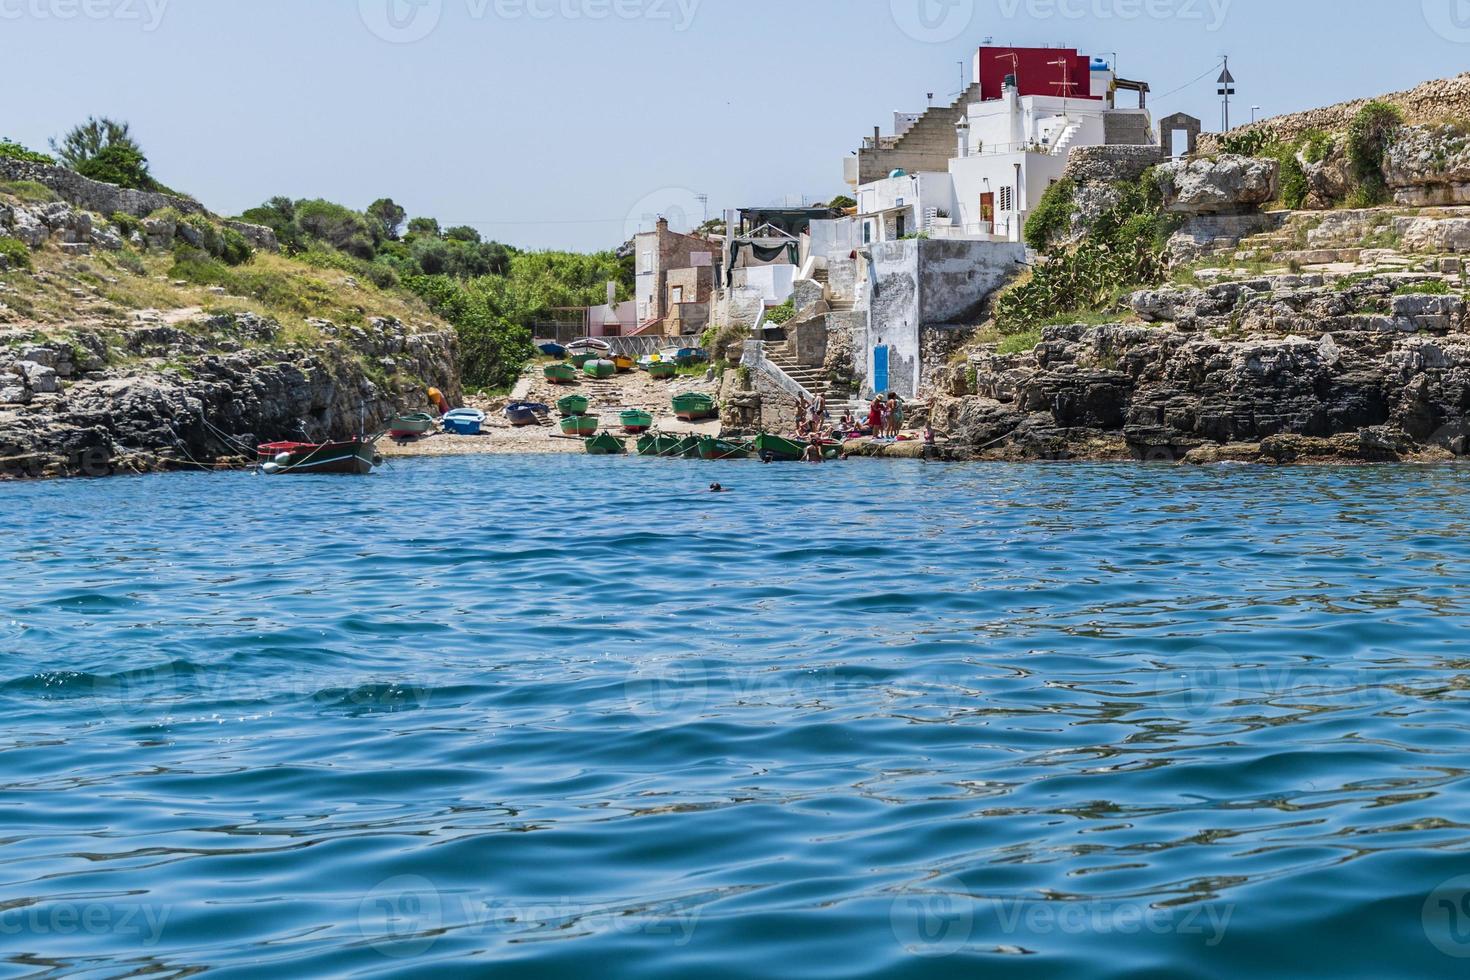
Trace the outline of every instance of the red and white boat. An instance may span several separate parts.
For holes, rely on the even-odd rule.
[[[322,443],[276,442],[258,446],[258,459],[266,475],[313,474],[369,475],[382,461],[376,450],[376,437]]]

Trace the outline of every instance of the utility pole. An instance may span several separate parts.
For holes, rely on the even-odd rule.
[[[1228,132],[1230,128],[1230,97],[1236,94],[1235,86],[1236,81],[1229,69],[1228,62],[1228,55],[1225,55],[1223,63],[1223,69],[1218,82],[1219,87],[1218,94],[1223,98],[1223,127],[1222,132]]]

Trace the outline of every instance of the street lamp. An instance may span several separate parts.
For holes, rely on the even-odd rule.
[[[1251,107],[1251,114],[1252,112],[1251,121],[1253,125],[1256,121],[1257,113],[1262,110],[1262,106],[1256,105]]]

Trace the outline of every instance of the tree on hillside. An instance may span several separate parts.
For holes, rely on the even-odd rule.
[[[366,214],[380,229],[384,238],[390,241],[399,240],[401,230],[407,218],[407,211],[389,198],[384,198],[376,201],[368,207]]]
[[[298,201],[295,207],[296,223],[306,235],[320,240],[345,253],[364,260],[372,260],[376,253],[375,240],[367,217],[346,207],[323,200]]]
[[[411,220],[408,225],[408,234],[418,236],[431,236],[437,239],[441,234],[438,219],[419,217]]]
[[[85,123],[73,128],[61,141],[51,140],[51,147],[63,165],[86,177],[127,188],[157,191],[161,187],[150,173],[147,159],[140,146],[131,136],[129,124],[106,118],[89,117]]]
[[[59,143],[53,138],[50,143],[52,149],[64,166],[73,169],[94,157],[109,146],[129,146],[141,153],[141,148],[131,136],[129,124],[106,118],[89,117],[85,123],[73,128]]]
[[[479,244],[482,240],[481,234],[474,228],[467,226],[458,226],[447,229],[443,234],[445,238],[450,240],[475,244]]]

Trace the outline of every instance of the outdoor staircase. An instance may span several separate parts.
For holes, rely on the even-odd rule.
[[[1051,155],[1057,157],[1065,157],[1069,151],[1071,145],[1081,131],[1082,126],[1081,122],[1072,122],[1065,130],[1052,147]]]
[[[827,414],[829,422],[834,423],[840,420],[845,412],[849,411],[860,421],[867,417],[867,404],[860,400],[834,399],[831,385],[824,368],[805,366],[799,363],[788,342],[779,344],[769,343],[763,347],[767,361],[813,396],[821,396],[827,400]]]

